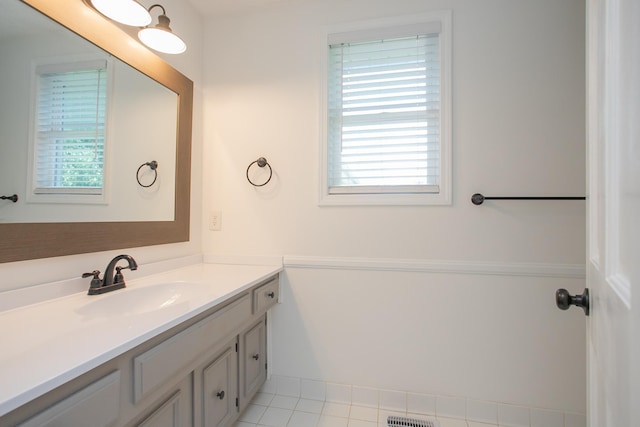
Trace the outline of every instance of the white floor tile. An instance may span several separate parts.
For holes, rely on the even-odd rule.
[[[495,424],[490,424],[482,423],[474,421],[467,421],[468,427],[499,427]]]
[[[250,404],[242,414],[240,415],[239,420],[248,423],[256,424],[264,413],[266,411],[267,407],[259,405]]]
[[[443,418],[438,417],[437,419],[440,423],[440,427],[468,427],[468,425],[466,421],[461,419]]]
[[[530,408],[513,405],[501,404],[498,407],[498,424],[502,426],[515,427],[530,427]]]
[[[438,417],[446,418],[465,419],[466,417],[466,403],[465,399],[452,397],[442,396],[436,396],[436,413]]]
[[[349,418],[350,409],[350,405],[343,404],[331,402],[326,402],[324,406],[322,411],[322,415],[326,415],[345,418]]]
[[[352,386],[352,404],[360,406],[365,406],[378,408],[379,404],[379,390],[371,388],[366,387],[362,387]]]
[[[466,403],[466,419],[487,424],[497,424],[497,404],[491,402],[474,400],[469,399]]]
[[[326,386],[324,382],[320,381],[302,380],[301,385],[301,398],[324,401],[326,398]]]
[[[285,395],[266,392],[271,388],[263,388],[253,399],[232,427],[387,427],[387,417],[392,416],[414,418],[422,420],[435,420],[436,415],[428,412],[440,412],[445,414],[437,417],[441,427],[586,427],[586,417],[582,415],[535,409],[511,405],[479,401],[468,401],[457,398],[437,398],[436,396],[406,393],[407,410],[402,410],[405,400],[405,394],[385,391],[378,392],[364,387],[353,387],[326,383],[326,400],[320,399],[325,383],[304,380],[300,383],[285,377],[275,377],[280,390],[285,391]],[[318,399],[302,398],[297,394],[299,389],[302,395],[318,397]],[[352,391],[354,397],[360,404],[349,403]],[[473,420],[468,422],[461,414],[462,409],[466,409],[466,418]],[[349,402],[339,402],[328,400],[331,398],[338,400],[349,400]],[[373,403],[379,398],[379,406]],[[396,405],[400,410],[391,408]]]
[[[327,383],[326,386],[326,402],[333,402],[345,404],[351,404],[352,400],[352,390],[350,385]]]
[[[286,427],[293,413],[293,410],[284,409],[280,408],[268,407],[265,412],[260,419],[258,424],[261,426],[278,427]]]
[[[412,393],[407,393],[407,413],[425,414],[434,415],[436,414],[436,396],[424,394]]]
[[[362,420],[358,420],[350,419],[348,425],[348,427],[378,427],[377,422],[366,421]]]
[[[382,409],[381,408],[378,412],[378,423],[381,424],[387,424],[387,420],[389,416],[403,417],[407,417],[407,412],[393,411]],[[414,417],[417,418],[425,418],[421,416],[422,417]]]
[[[564,427],[564,413],[557,411],[552,411],[537,409],[532,409],[531,414],[531,427]]]
[[[300,397],[301,385],[300,379],[296,378],[284,377],[274,377],[276,381],[277,391],[278,396],[279,395],[296,397]]]
[[[294,411],[294,412],[289,421],[288,426],[291,427],[316,427],[320,419],[320,415],[318,414],[304,412]]]
[[[323,405],[324,407],[324,402],[317,400],[304,399],[300,399],[295,409],[297,411],[319,414],[322,413]]]
[[[274,378],[269,378],[271,379],[267,379],[260,389],[260,392],[268,394],[275,394],[277,390],[277,386],[276,382]]]
[[[358,420],[369,421],[377,423],[378,419],[378,409],[370,407],[358,406],[353,405],[350,412],[349,417],[350,420]]]
[[[386,409],[395,411],[406,412],[407,410],[407,393],[403,392],[385,390],[381,390],[379,394],[379,408]]]
[[[324,415],[321,415],[318,423],[316,427],[348,427],[348,418],[337,417]]]
[[[269,406],[274,396],[273,394],[258,392],[252,400],[251,403],[254,404],[265,406]]]
[[[273,397],[269,406],[272,407],[284,409],[288,409],[293,410],[297,404],[299,399],[296,397],[277,395]]]

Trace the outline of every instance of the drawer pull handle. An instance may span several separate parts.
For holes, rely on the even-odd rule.
[[[253,359],[257,361],[258,359],[259,361],[259,354],[256,354],[252,356]]]
[[[267,293],[267,296],[271,298],[274,298],[275,296],[275,292],[272,291],[272,292]]]
[[[221,400],[223,400],[225,396],[225,394],[224,390],[221,391],[216,394],[216,396]]]

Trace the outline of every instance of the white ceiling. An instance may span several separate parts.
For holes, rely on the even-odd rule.
[[[276,3],[283,3],[290,0],[188,0],[193,6],[205,16],[224,15],[238,13],[254,9],[270,6]]]

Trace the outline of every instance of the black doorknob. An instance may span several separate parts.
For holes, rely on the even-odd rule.
[[[585,315],[589,316],[589,309],[590,305],[589,300],[589,290],[585,288],[582,295],[577,295],[571,296],[567,290],[561,288],[556,291],[556,303],[558,308],[562,310],[566,310],[572,305],[578,306],[583,308]]]

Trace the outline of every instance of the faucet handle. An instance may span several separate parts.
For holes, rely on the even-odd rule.
[[[103,285],[102,281],[99,276],[100,275],[100,271],[98,270],[94,270],[94,271],[82,274],[82,278],[84,278],[93,277],[91,281],[90,288],[93,288],[100,287]]]
[[[125,269],[129,269],[131,267],[127,266],[123,267],[117,266],[116,269],[116,273],[114,277],[114,283],[125,283],[124,276],[121,271],[121,270]]]
[[[94,270],[94,271],[82,274],[82,278],[87,278],[93,276],[94,279],[98,279],[99,277],[100,271],[98,270]]]

